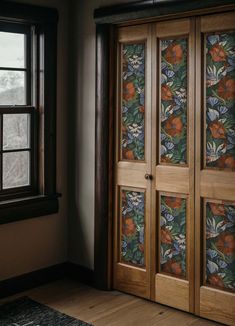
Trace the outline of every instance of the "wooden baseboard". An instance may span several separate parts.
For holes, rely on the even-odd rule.
[[[93,285],[93,271],[85,267],[68,262],[67,262],[52,266],[12,278],[0,282],[0,298],[4,298],[39,286],[61,279],[65,278],[69,278],[85,283],[89,285]]]

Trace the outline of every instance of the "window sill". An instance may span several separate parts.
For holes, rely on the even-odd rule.
[[[58,212],[59,208],[58,199],[61,195],[59,193],[54,195],[41,195],[30,197],[4,201],[0,202],[0,225],[31,218],[33,218],[53,214]]]

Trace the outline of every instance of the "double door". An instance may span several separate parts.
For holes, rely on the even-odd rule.
[[[117,35],[116,148],[115,170],[114,255],[113,281],[114,288],[230,325],[235,322],[235,16],[234,12],[225,13],[117,28]]]

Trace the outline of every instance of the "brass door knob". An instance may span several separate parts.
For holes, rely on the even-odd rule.
[[[153,178],[154,177],[150,174],[146,173],[145,176],[144,176],[146,180],[152,180]]]

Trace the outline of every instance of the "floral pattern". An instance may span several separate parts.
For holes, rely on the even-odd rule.
[[[140,266],[144,266],[145,262],[144,255],[144,247],[145,249],[144,240],[145,236],[144,217],[144,206],[145,196],[144,192],[138,192],[126,190],[122,190],[122,225],[121,248],[121,259],[122,261]]]
[[[206,34],[206,166],[211,167],[235,169],[235,32],[228,32],[226,33]]]
[[[122,49],[122,79],[123,83],[122,106],[122,159],[131,160],[144,160],[145,156],[144,150],[145,140],[145,128],[144,124],[145,112],[145,44],[123,44]]]
[[[221,204],[210,202],[206,204],[206,283],[212,286],[235,291],[235,206],[233,205]]]
[[[187,162],[187,38],[179,38],[181,39],[169,40],[161,40],[161,163],[186,164]]]
[[[186,199],[184,198],[169,196],[161,196],[161,260],[161,271],[172,274],[179,277],[186,278]]]

